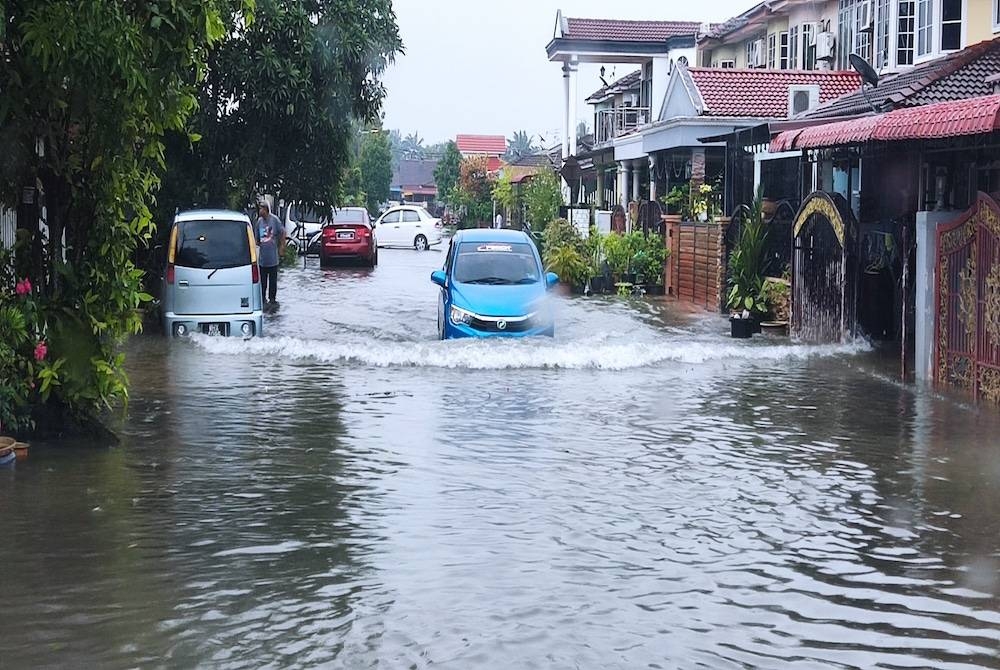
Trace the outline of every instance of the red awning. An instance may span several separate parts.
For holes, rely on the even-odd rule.
[[[878,115],[782,132],[772,140],[770,149],[772,153],[801,149],[814,149],[877,141],[889,142],[893,141],[931,139],[990,133],[995,130],[1000,130],[1000,95],[987,96],[932,104],[923,106],[896,110]]]

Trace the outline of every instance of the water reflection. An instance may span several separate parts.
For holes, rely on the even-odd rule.
[[[998,583],[1000,466],[997,413],[891,381],[878,371],[878,359],[858,349],[806,348],[763,340],[736,348],[723,336],[725,324],[614,301],[563,301],[556,340],[536,343],[434,343],[433,287],[423,280],[440,256],[386,253],[370,272],[297,270],[283,277],[282,310],[268,323],[272,337],[253,342],[136,340],[129,363],[136,389],[119,448],[33,451],[32,460],[0,481],[0,560],[12,567],[2,586],[4,612],[19,623],[16,636],[0,637],[0,666],[76,665],[96,666],[569,667],[817,667],[999,667]]]

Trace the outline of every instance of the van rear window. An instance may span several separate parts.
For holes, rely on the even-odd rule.
[[[178,237],[175,261],[176,266],[204,269],[218,269],[251,265],[251,252],[246,223],[237,221],[186,221],[178,224]]]

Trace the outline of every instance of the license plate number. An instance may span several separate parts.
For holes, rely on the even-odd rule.
[[[354,239],[355,236],[353,232],[349,231],[337,231],[337,239],[343,239],[347,240],[350,239]]]
[[[207,335],[212,336],[218,336],[220,333],[220,328],[219,324],[209,324],[207,327]]]

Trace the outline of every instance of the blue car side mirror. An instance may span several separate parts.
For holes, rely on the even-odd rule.
[[[447,276],[445,272],[441,270],[438,270],[431,273],[431,281],[436,284],[442,287],[442,288],[446,287],[447,280]]]
[[[555,286],[559,282],[559,278],[557,274],[549,271],[546,275],[546,282],[547,288],[551,288]]]

